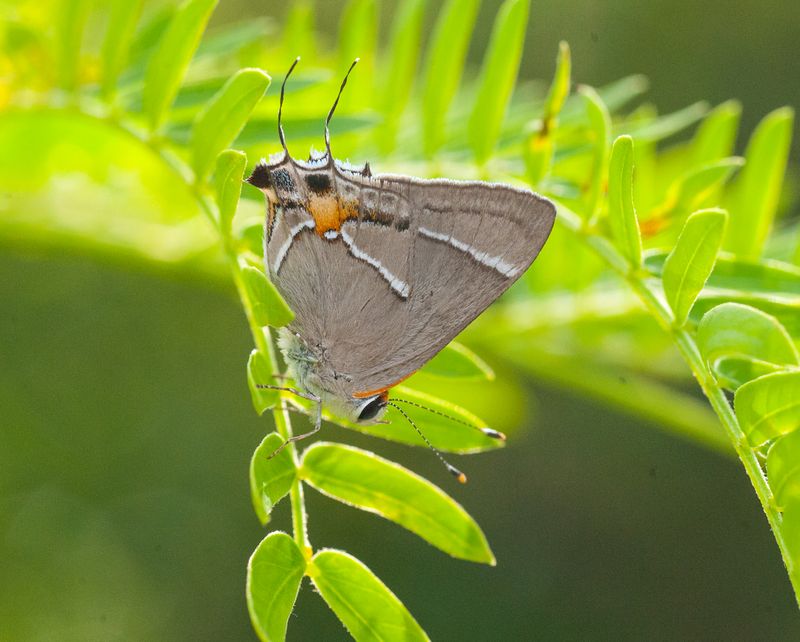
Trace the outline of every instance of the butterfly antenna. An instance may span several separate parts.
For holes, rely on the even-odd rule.
[[[389,401],[387,405],[391,406],[400,412],[403,416],[421,437],[426,444],[436,455],[449,472],[461,483],[463,484],[467,482],[467,478],[465,474],[446,461],[438,449],[435,448],[401,407]]]
[[[341,84],[336,98],[327,116],[325,123],[325,144],[327,153],[330,161],[332,161],[332,158],[330,144],[330,138],[329,125],[343,91],[346,85],[349,76],[355,65],[359,62],[360,58],[356,58],[351,64]]]
[[[280,142],[287,157],[290,156],[288,150],[282,125],[282,109],[284,100],[285,86],[288,79],[294,69],[300,60],[299,55],[291,65],[281,85],[279,106],[278,115],[278,131]]]
[[[465,420],[452,416],[440,411],[409,400],[397,398],[392,398],[393,401],[404,403],[443,417],[449,420],[479,431],[491,438],[506,441],[506,435],[499,431],[486,427],[479,427]]]

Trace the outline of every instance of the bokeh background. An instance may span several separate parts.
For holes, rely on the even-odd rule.
[[[251,340],[239,305],[227,283],[132,270],[108,257],[28,245],[11,235],[0,236],[0,640],[254,640],[244,600],[245,561],[264,534],[251,510],[247,476],[248,457],[271,425],[253,414],[243,371]],[[499,561],[495,569],[450,560],[400,528],[307,491],[312,543],[348,549],[371,568],[397,593],[434,640],[800,640],[800,616],[778,553],[756,499],[737,462],[657,430],[652,425],[542,380],[529,379],[502,397],[512,405],[496,412],[512,437],[507,449],[458,461],[471,477],[467,487],[452,487],[432,455],[328,426],[325,437],[374,449],[445,486],[481,524]],[[746,134],[764,113],[784,104],[800,106],[800,4],[788,1],[534,1],[521,76],[549,79],[559,39],[570,41],[575,81],[599,85],[634,72],[651,78],[650,98],[665,112],[704,98],[714,104],[733,97],[742,101]],[[60,180],[70,172],[102,172],[105,166],[147,177],[146,160],[124,141],[94,142],[86,131],[85,146],[36,176],[36,147],[22,121],[4,130],[0,164],[22,168],[50,185],[42,207],[58,202]],[[347,639],[325,604],[305,586],[289,625],[289,640]],[[153,175],[149,194],[121,190],[115,198],[143,209],[180,208],[183,196]],[[249,16],[284,17],[283,3],[222,0],[211,27]],[[499,0],[484,1],[469,61],[478,65]],[[332,41],[342,2],[325,0],[314,11],[321,38]],[[86,212],[119,205],[87,184]],[[272,525],[289,529],[287,505],[280,505]],[[425,24],[432,25],[439,2],[431,0]],[[54,137],[75,124],[54,125]],[[500,379],[508,365],[497,362]]]

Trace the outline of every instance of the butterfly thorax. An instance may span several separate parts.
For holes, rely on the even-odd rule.
[[[286,328],[281,328],[278,337],[278,344],[287,366],[288,374],[301,389],[317,397],[324,407],[336,415],[353,422],[365,423],[379,420],[383,416],[387,394],[378,394],[367,397],[353,396],[352,385],[347,375],[336,371],[329,362],[323,349],[310,346],[297,334]]]

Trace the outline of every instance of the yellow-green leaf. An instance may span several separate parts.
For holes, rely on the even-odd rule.
[[[202,180],[210,170],[215,159],[222,150],[233,142],[244,127],[248,118],[266,91],[270,83],[270,77],[260,69],[242,69],[231,77],[198,114],[193,124],[191,142],[192,164],[198,181]]]
[[[585,194],[585,217],[591,219],[597,217],[606,178],[609,154],[611,122],[608,110],[602,99],[593,88],[586,86],[580,86],[577,90],[583,101],[588,122],[587,138],[592,150],[592,163],[588,182],[583,187]]]
[[[112,0],[109,4],[109,15],[108,24],[101,51],[101,90],[105,99],[109,100],[115,93],[120,75],[128,61],[131,45],[141,11],[143,0]]]
[[[480,528],[461,506],[439,488],[400,465],[381,458],[373,453],[347,446],[322,442],[313,445],[304,452],[299,473],[303,480],[324,494],[350,505],[375,513],[399,524],[453,557],[493,565],[495,559]]]
[[[261,326],[283,327],[292,321],[294,315],[275,287],[262,271],[251,266],[244,266],[241,271],[244,283],[252,309],[254,319]]]
[[[219,212],[219,226],[222,233],[226,238],[231,236],[232,223],[239,202],[247,159],[242,151],[228,149],[219,154],[216,161],[216,167],[214,175],[215,197]]]
[[[609,220],[612,236],[617,247],[633,268],[638,268],[641,264],[641,255],[642,247],[638,221],[633,201],[633,182],[634,160],[633,139],[628,136],[621,136],[615,140],[612,149],[609,167],[608,196],[609,203],[608,208]]]
[[[494,380],[494,372],[476,353],[454,340],[422,367],[421,372],[434,376],[470,380]]]
[[[306,570],[306,564],[303,554],[292,538],[281,532],[275,532],[268,535],[258,546],[248,562],[246,594],[248,608],[252,624],[260,639],[265,642],[283,642],[286,637],[287,623],[298,594],[302,578]]]
[[[742,429],[751,445],[757,447],[774,438],[800,429],[800,370],[793,370],[768,374],[743,384],[736,392],[734,400],[734,407]]]
[[[718,209],[709,209],[696,212],[688,218],[673,249],[665,261],[662,277],[665,294],[675,316],[675,324],[680,327],[685,323],[692,306],[712,271],[723,238],[727,217],[726,212]]]
[[[338,617],[352,637],[359,642],[424,642],[430,640],[402,603],[363,563],[343,551],[324,549],[314,555],[308,566],[307,573],[322,597]]]
[[[767,460],[767,466],[769,482],[774,494],[778,506],[786,506],[792,499],[800,501],[800,425],[798,429],[776,440],[769,450]]]
[[[250,464],[250,483],[251,497],[256,514],[263,525],[268,523],[272,508],[284,497],[288,494],[296,477],[296,468],[290,451],[286,447],[276,454],[276,450],[282,446],[285,440],[275,431],[266,436],[254,452]]]
[[[169,24],[148,64],[145,76],[145,82],[142,95],[143,107],[150,129],[154,131],[159,129],[177,93],[178,89],[218,0],[187,0],[177,10],[172,17]]]
[[[737,101],[731,100],[717,106],[709,112],[698,128],[691,145],[692,151],[692,157],[691,166],[695,167],[715,162],[730,155],[734,147],[741,114],[741,104]]]
[[[254,408],[259,415],[263,414],[267,410],[275,406],[279,397],[278,391],[269,389],[258,388],[259,385],[275,385],[275,381],[272,368],[268,359],[265,355],[255,348],[250,354],[247,366],[247,371],[248,385],[251,393],[251,397]]]

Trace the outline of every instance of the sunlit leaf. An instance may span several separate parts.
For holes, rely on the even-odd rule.
[[[710,111],[699,126],[691,144],[691,151],[692,157],[691,166],[695,167],[713,163],[730,155],[734,147],[742,109],[739,101],[731,100],[719,105]]]
[[[383,98],[381,110],[386,120],[380,129],[381,145],[384,153],[391,151],[394,146],[400,118],[408,102],[415,76],[420,52],[421,29],[427,0],[405,0],[399,5],[392,22],[392,30],[382,74],[383,78],[381,94]]]
[[[428,637],[403,604],[362,562],[345,552],[331,549],[323,549],[314,555],[308,565],[307,573],[322,597],[337,616],[354,639],[360,642],[404,642],[429,641]]]
[[[535,185],[548,174],[552,163],[554,146],[553,137],[553,131],[557,124],[558,116],[569,94],[571,78],[571,60],[568,42],[562,41],[559,46],[559,50],[554,77],[545,102],[541,124],[539,128],[530,134],[524,146],[524,155],[527,179],[531,185]]]
[[[456,405],[419,391],[403,386],[398,386],[392,390],[391,397],[408,417],[417,424],[434,447],[443,451],[463,454],[498,448],[504,445],[503,439],[488,436],[493,433],[480,418]],[[357,424],[350,427],[364,433],[390,440],[417,446],[425,446],[426,444],[404,416],[396,408],[389,406],[384,417],[388,424]]]
[[[675,325],[682,326],[686,321],[690,310],[712,271],[723,238],[727,217],[724,211],[717,209],[709,209],[696,212],[688,218],[672,251],[665,261],[662,278],[665,294],[675,316]]]
[[[623,131],[638,141],[647,142],[657,142],[668,138],[680,132],[689,127],[705,116],[708,110],[708,105],[704,102],[698,102],[672,113],[659,116],[654,120],[641,126],[628,129]]]
[[[350,505],[375,513],[399,524],[453,557],[494,565],[495,559],[480,528],[462,507],[435,485],[397,464],[381,458],[373,453],[347,446],[318,442],[305,451],[301,464],[300,474],[303,480],[324,494]]]
[[[448,109],[460,82],[467,51],[478,9],[481,0],[449,0],[441,9],[432,34],[424,67],[425,72],[422,96],[422,112],[423,146],[426,156],[432,158],[445,140],[445,126]]]
[[[608,193],[608,211],[611,233],[617,247],[634,269],[641,265],[641,252],[642,248],[641,239],[633,198],[633,174],[634,170],[633,159],[634,155],[633,140],[628,136],[620,136],[613,144],[609,166]]]
[[[88,0],[70,0],[57,3],[58,10],[53,22],[55,29],[55,70],[58,86],[63,89],[69,91],[75,90],[79,82],[79,75],[84,29],[93,4]]]
[[[800,428],[800,370],[793,370],[765,375],[742,385],[735,394],[734,405],[742,429],[752,446],[757,447],[774,438],[791,432]]]
[[[211,168],[217,155],[235,140],[243,128],[252,111],[265,93],[270,83],[270,77],[264,72],[258,69],[242,69],[233,76],[200,112],[194,122],[191,141],[192,163],[198,180],[202,180]]]
[[[724,385],[734,389],[751,379],[781,367],[797,365],[800,361],[797,350],[783,326],[773,317],[754,308],[736,303],[724,303],[707,312],[698,326],[697,335],[698,346],[704,358],[721,379]]]
[[[350,77],[348,91],[344,93],[340,101],[344,109],[364,103],[366,97],[371,97],[374,90],[374,67],[377,45],[378,23],[378,9],[376,0],[348,0],[343,10],[340,24],[339,45],[338,49],[339,59],[339,71],[342,75],[356,58],[361,58],[358,67]]]
[[[578,88],[579,95],[583,98],[589,125],[589,136],[591,141],[592,155],[592,165],[588,182],[584,187],[586,194],[586,215],[591,219],[597,214],[604,188],[604,183],[606,178],[609,154],[611,122],[609,112],[598,94],[592,87],[582,86]]]
[[[469,121],[468,136],[477,164],[484,165],[491,155],[497,142],[502,124],[515,83],[521,59],[529,13],[530,0],[505,0],[496,17],[478,83],[478,92]]]
[[[108,101],[116,91],[119,78],[129,58],[130,50],[143,2],[139,0],[113,0],[109,4],[109,19],[100,57],[102,66],[101,77],[101,87],[104,98]]]
[[[768,295],[726,292],[722,294],[718,294],[706,288],[700,295],[692,309],[690,315],[691,320],[698,323],[707,312],[720,305],[728,303],[740,304],[761,311],[778,321],[790,336],[800,339],[800,298],[795,297],[790,299],[773,297]]]
[[[800,500],[800,424],[797,429],[775,441],[769,449],[767,460],[767,466],[769,482],[774,494],[778,506],[784,506],[789,503],[791,499]]]
[[[421,372],[435,376],[450,378],[472,380],[494,380],[494,374],[490,367],[477,355],[463,344],[453,341],[422,367]]]
[[[275,287],[264,274],[261,270],[250,266],[242,267],[243,282],[247,290],[255,321],[262,326],[282,327],[292,321],[294,315]]]
[[[746,164],[740,175],[735,196],[730,203],[730,224],[724,248],[746,258],[757,258],[761,253],[765,241],[774,220],[780,195],[791,142],[794,114],[793,110],[787,107],[773,111],[763,119],[751,137],[745,154]]]
[[[315,11],[314,2],[310,0],[295,0],[289,4],[285,23],[283,29],[282,47],[290,61],[299,55],[304,59],[314,59],[316,54]]]
[[[217,156],[216,167],[214,175],[215,196],[220,216],[219,223],[220,229],[226,237],[230,236],[232,223],[240,197],[243,179],[247,161],[246,155],[242,152],[235,150],[226,150]]]
[[[278,401],[279,397],[278,391],[269,389],[259,388],[259,385],[276,385],[273,370],[267,357],[255,348],[250,354],[247,366],[247,371],[248,385],[251,393],[251,397],[254,408],[259,415],[263,414],[267,410],[275,406]]]
[[[795,586],[800,586],[800,498],[790,497],[783,509],[783,520],[780,526],[781,532],[787,547],[791,562],[791,568],[788,569]]]
[[[268,523],[272,508],[284,497],[288,494],[296,477],[296,470],[292,456],[288,448],[284,448],[276,454],[277,449],[281,447],[285,441],[278,433],[272,432],[264,438],[260,445],[255,450],[251,459],[249,473],[251,497],[256,514],[263,525]]]
[[[218,0],[188,0],[175,12],[148,63],[143,91],[143,107],[151,130],[158,130],[163,122],[166,114],[173,101],[193,55],[198,46],[206,25]]]
[[[710,197],[718,192],[718,188],[727,181],[734,172],[743,165],[743,159],[736,157],[727,158],[705,165],[694,167],[680,178],[671,189],[668,198],[671,202],[671,208],[680,211],[691,211],[708,204]]]
[[[263,642],[283,642],[286,637],[287,623],[297,597],[302,579],[306,569],[306,561],[298,546],[290,536],[281,532],[275,532],[268,535],[258,546],[248,562],[246,595],[248,608],[253,627]]]

